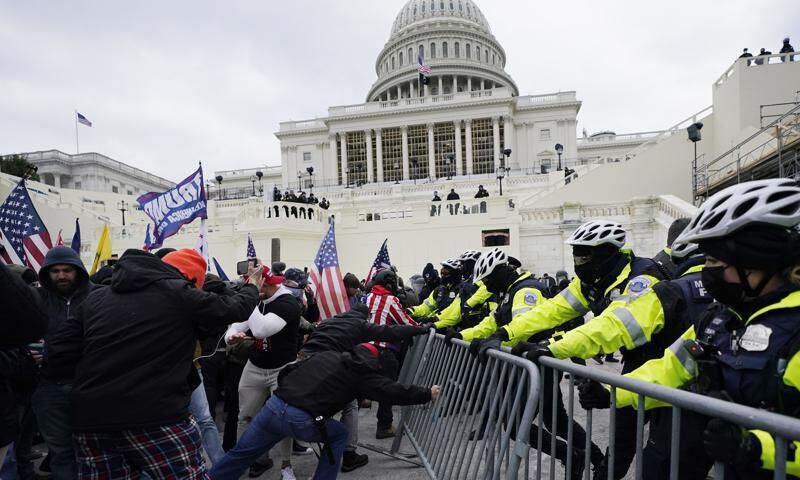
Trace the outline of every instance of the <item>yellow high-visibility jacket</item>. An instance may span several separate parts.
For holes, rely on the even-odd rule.
[[[665,351],[663,357],[651,360],[625,376],[674,388],[682,388],[697,378],[699,371],[697,362],[688,348],[697,337],[698,325],[693,325]],[[776,355],[775,348],[783,348],[784,343],[775,342],[773,329],[764,325],[777,320],[785,324],[787,320],[796,320],[800,315],[800,291],[794,291],[775,303],[759,310],[749,317],[744,323],[747,327],[740,343],[746,339],[748,330],[756,325],[762,332],[767,331],[766,342],[762,334],[749,341],[759,344],[747,352],[749,355],[758,354],[772,358]],[[774,470],[775,447],[773,438],[769,433],[759,430],[750,430],[761,444],[761,454],[762,469]],[[788,360],[780,380],[783,385],[800,390],[800,353],[795,352]],[[616,407],[637,406],[638,394],[621,389],[616,389]],[[787,461],[787,473],[800,477],[800,455],[796,455],[793,460]],[[645,397],[645,409],[669,405],[667,403]],[[719,362],[722,369],[730,368],[724,362]],[[795,442],[795,448],[800,449],[800,442]],[[792,326],[792,333],[797,330],[798,326]]]

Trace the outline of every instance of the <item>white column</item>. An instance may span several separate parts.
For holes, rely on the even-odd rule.
[[[406,180],[410,179],[409,172],[409,160],[408,137],[408,131],[407,126],[401,126],[402,140],[402,161],[403,179]]]
[[[383,160],[382,143],[382,132],[380,128],[375,129],[376,137],[376,157],[375,161],[377,162],[377,182],[384,182]]]
[[[480,84],[481,84],[481,88],[479,89],[484,90],[485,90],[485,80],[483,79],[481,79]]]
[[[471,119],[464,120],[465,126],[465,138],[466,144],[467,166],[467,175],[471,175],[473,172],[473,155],[472,140]]]
[[[61,183],[61,175],[59,174],[53,174],[54,182],[53,186],[57,188],[59,188],[62,186]]]
[[[496,117],[492,117],[493,129],[493,156],[494,162],[495,172],[498,171],[500,164],[500,159],[501,153],[500,149],[499,126],[499,117],[495,116]]]
[[[455,131],[455,163],[456,161],[455,170],[457,176],[462,175],[462,153],[461,130],[461,121],[454,121]]]
[[[429,85],[424,85],[424,95],[422,95],[426,97],[429,96]]]
[[[472,80],[470,76],[468,76],[467,79],[467,90],[468,92],[472,91]]]
[[[434,123],[427,123],[428,143],[428,156],[429,178],[436,178],[435,163],[435,153],[434,130]]]
[[[288,181],[289,183],[288,174],[288,147],[281,145],[281,157],[282,179],[282,185],[283,189],[288,188]],[[334,152],[335,150],[335,143],[334,145]],[[222,187],[223,190],[226,187]],[[334,140],[335,142],[335,135]]]
[[[452,92],[453,94],[457,93],[457,78],[459,78],[455,75],[453,75],[453,81]]]
[[[336,181],[338,173],[337,168],[337,151],[336,134],[331,134],[329,137],[329,158],[328,163],[332,166],[328,169],[323,161],[322,168],[322,176],[316,178],[322,178],[323,182],[327,180],[326,171],[332,171],[333,173],[331,176],[332,181]]]
[[[415,98],[416,96],[416,88],[415,83],[413,80],[409,82],[409,86],[410,96],[411,98]]]
[[[347,171],[348,167],[347,156],[347,136],[346,132],[341,132],[340,135],[341,150],[342,164],[341,166],[342,170],[342,184],[348,185],[348,175]]]
[[[397,87],[397,99],[399,100],[401,97],[401,88],[399,84]]]
[[[515,146],[515,129],[512,116],[504,116],[504,144],[503,149],[512,149],[512,155],[509,160],[509,163],[512,163],[510,159],[517,158],[513,154],[518,154],[517,150]],[[515,164],[521,164],[518,160]],[[509,167],[512,165],[507,165],[505,166]]]
[[[367,152],[367,157],[366,155],[367,163],[367,182],[371,184],[374,180],[373,175],[373,167],[372,144],[372,131],[368,128],[365,132],[365,136]]]
[[[443,78],[444,77],[440,76],[438,78],[438,93],[439,95],[443,94]]]

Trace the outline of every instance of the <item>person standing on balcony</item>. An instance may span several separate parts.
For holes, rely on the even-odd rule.
[[[767,51],[766,49],[762,47],[759,52],[759,56],[771,55],[772,53],[771,51]],[[756,65],[763,65],[765,60],[763,58],[759,58],[754,61]]]
[[[790,43],[790,39],[791,38],[787,37],[783,39],[783,44],[781,49],[779,53],[791,53],[795,51],[793,47]],[[780,61],[784,62],[786,61],[786,57],[782,57]],[[792,60],[791,56],[789,56],[789,60],[791,61]]]
[[[743,51],[743,53],[738,57],[741,58],[747,58],[752,57],[752,54],[748,52],[748,48],[744,48]],[[752,61],[748,59],[747,64],[750,65]]]
[[[455,192],[454,188],[451,188],[451,190],[449,194],[447,195],[447,199],[448,201],[453,200],[459,200],[460,198],[460,196]]]
[[[434,191],[432,201],[441,201],[441,199],[438,193],[438,191]]]

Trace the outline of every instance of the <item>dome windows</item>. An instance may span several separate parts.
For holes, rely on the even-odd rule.
[[[410,48],[408,50],[408,59],[410,65],[413,61],[413,50],[414,49]]]
[[[403,66],[404,62],[403,53],[404,52],[400,51],[398,56],[399,60],[399,65],[402,66]]]
[[[431,59],[436,58],[436,44],[432,42],[430,45],[430,57]]]
[[[395,58],[393,55],[391,58],[391,69],[394,70],[395,68]]]
[[[471,58],[471,47],[469,43],[467,43],[465,49],[466,54],[466,58],[469,59]]]
[[[455,42],[454,47],[454,54],[456,58],[460,58],[460,46],[459,42]]]
[[[444,58],[448,58],[448,44],[447,42],[443,42],[442,47],[442,57]]]

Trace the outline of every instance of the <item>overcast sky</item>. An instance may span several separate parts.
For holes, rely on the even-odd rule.
[[[75,153],[75,108],[95,124],[90,128],[80,126],[80,151],[95,151],[176,181],[188,175],[199,160],[203,160],[208,177],[213,170],[280,164],[279,144],[274,135],[280,121],[305,119],[326,114],[328,106],[361,103],[375,78],[374,63],[405,0],[177,1],[0,1],[0,154],[51,149]],[[619,133],[665,128],[711,104],[711,84],[747,46],[756,53],[761,46],[777,53],[784,35],[791,35],[795,47],[800,49],[800,0],[596,1],[476,0],[507,53],[507,69],[523,95],[575,89],[582,103],[577,131],[615,130]]]

